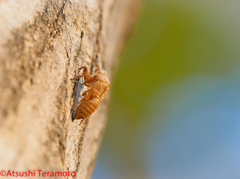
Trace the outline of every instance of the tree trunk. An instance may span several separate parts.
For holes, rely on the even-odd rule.
[[[0,170],[11,171],[35,171],[35,176],[39,176],[39,169],[43,172],[62,171],[76,172],[76,178],[90,178],[93,171],[97,153],[106,122],[109,94],[96,111],[80,125],[76,121],[72,122],[70,113],[71,109],[78,99],[79,93],[82,87],[79,83],[75,84],[70,79],[76,75],[77,69],[83,65],[88,66],[92,76],[98,61],[109,74],[110,82],[120,52],[128,37],[139,13],[140,1],[136,0],[0,0]],[[0,171],[0,175],[6,173]],[[48,174],[48,178],[54,178]]]

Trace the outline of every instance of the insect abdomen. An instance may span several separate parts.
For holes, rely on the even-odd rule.
[[[86,118],[96,110],[99,105],[101,101],[97,98],[92,98],[91,100],[85,101],[84,101],[77,107],[75,117],[74,115],[74,120],[77,119],[84,119]]]

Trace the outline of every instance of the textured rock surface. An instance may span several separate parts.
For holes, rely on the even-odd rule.
[[[70,111],[73,105],[77,87],[70,79],[74,77],[78,68],[83,65],[88,66],[92,74],[96,67],[97,62],[101,63],[103,68],[109,73],[110,79],[121,49],[128,38],[139,12],[140,0],[22,0],[0,0],[0,127],[0,169],[23,171],[31,170],[56,171],[75,171],[78,178],[90,178],[92,173],[101,138],[106,122],[107,105],[109,94],[98,109],[80,126],[71,122]]]

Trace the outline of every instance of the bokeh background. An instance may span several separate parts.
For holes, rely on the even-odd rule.
[[[143,4],[143,13],[132,37],[121,58],[120,64],[111,88],[112,92],[111,101],[109,109],[109,118],[93,176],[93,179],[240,179],[240,17],[240,1],[236,0],[145,0]]]

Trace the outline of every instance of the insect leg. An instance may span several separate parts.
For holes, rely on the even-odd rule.
[[[78,74],[82,68],[83,70],[84,68],[83,73],[84,74],[89,74],[88,70],[86,66],[82,66],[82,67],[78,69]]]
[[[78,80],[79,78],[84,77],[85,79],[85,81],[90,78],[92,77],[88,74],[82,74],[82,75],[74,77],[74,80]]]
[[[101,92],[100,97],[102,100],[107,93],[109,89],[110,85],[110,83],[108,83],[108,85],[104,88],[102,94]]]
[[[72,111],[81,104],[84,98],[80,100],[77,104],[78,105],[75,105],[72,109]]]
[[[100,101],[102,101],[102,100],[98,94],[97,95],[98,91],[97,90],[93,90],[92,98],[96,98]]]
[[[83,102],[81,101],[87,101],[89,99],[93,92],[94,91],[90,89],[90,90],[87,91],[83,93],[83,97],[84,96],[78,103],[78,104],[73,107],[73,110],[77,107]]]
[[[79,125],[81,125],[81,123],[87,118],[83,118],[85,119],[82,119]]]
[[[83,93],[83,95],[84,97],[76,104],[78,105],[75,105],[72,109],[72,111],[82,103],[82,101],[85,101],[89,99],[92,93],[92,90],[89,90]]]
[[[90,78],[86,80],[85,79],[84,85],[88,87],[94,86],[92,85],[95,84],[96,81],[98,81],[98,77],[96,76],[94,76]]]

